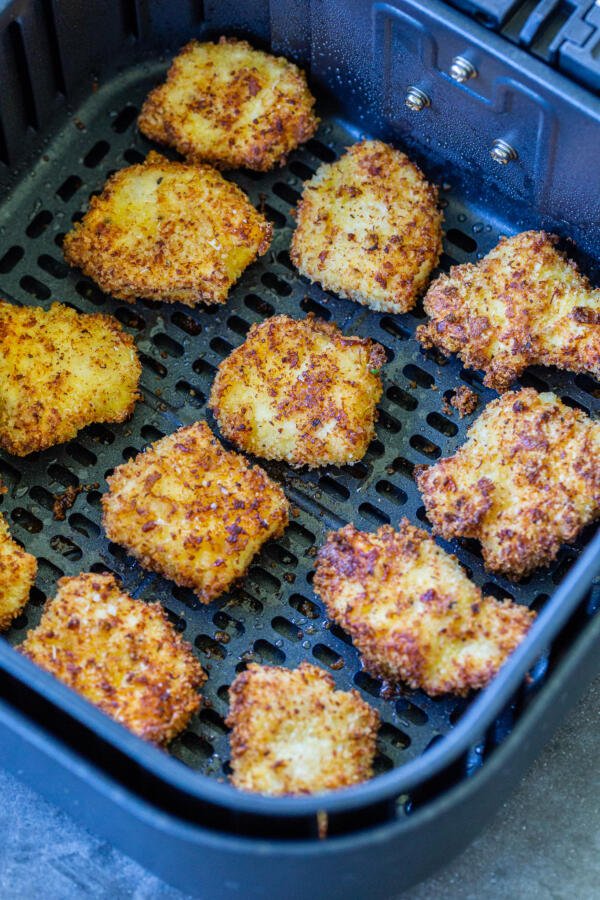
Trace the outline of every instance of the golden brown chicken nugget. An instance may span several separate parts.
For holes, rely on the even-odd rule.
[[[192,41],[186,45],[172,63],[165,82],[150,93],[143,106],[138,122],[140,130],[149,138],[174,147],[190,160],[209,162],[222,170],[243,167],[263,172],[284,163],[288,153],[313,135],[318,125],[318,120],[313,113],[314,99],[308,89],[304,73],[286,59],[255,50],[245,41],[222,37],[217,44]]]
[[[47,602],[39,625],[29,632],[19,650],[40,666],[62,681],[140,737],[158,744],[166,744],[183,730],[201,704],[197,690],[207,679],[190,646],[176,631],[159,603],[149,603],[131,598],[111,575],[83,573],[78,576],[60,578],[55,598]]]
[[[156,153],[150,153],[144,163],[121,170],[109,179],[100,195],[92,198],[88,212],[65,238],[63,248],[66,260],[94,279],[104,291],[131,303],[138,297],[193,306],[200,302],[212,304],[224,303],[232,286],[251,263],[269,248],[273,227],[251,204],[242,189],[224,179],[213,167],[169,161]]]
[[[356,301],[376,310],[402,313],[410,310],[425,287],[441,253],[442,247],[441,215],[437,206],[437,190],[427,182],[422,172],[403,153],[379,141],[364,141],[354,145],[335,163],[322,165],[312,179],[306,183],[297,210],[297,227],[293,235],[290,254],[292,260],[301,273],[327,290]]]
[[[5,517],[0,512],[0,631],[7,629],[13,620],[21,613],[28,601],[31,589],[34,584],[37,572],[37,561],[35,557],[23,550],[17,542],[12,539]]]
[[[441,275],[431,284],[423,304],[431,320],[417,329],[417,337],[425,347],[437,347],[446,354],[457,353],[466,366],[485,371],[484,384],[502,392],[530,365],[554,366],[576,372],[588,372],[600,378],[600,293],[555,246],[558,237],[543,232],[529,231],[501,241],[488,255],[475,265],[469,263],[452,267],[449,275]]]
[[[0,300],[0,447],[17,456],[24,456],[74,438],[79,429],[96,422],[119,423],[130,416],[139,397],[138,389],[141,367],[133,339],[113,316],[98,314],[81,314],[62,304],[54,303],[48,311],[35,307],[18,307]]]
[[[231,729],[231,749],[232,783],[239,788],[271,795],[307,794],[347,787],[371,778],[379,719],[378,713],[365,702],[356,691],[335,690],[335,683],[331,675],[304,661],[296,670],[252,664],[236,678],[230,688],[231,704],[227,722]]]
[[[471,582],[456,559],[443,551],[427,533],[402,519],[397,531],[386,524],[373,533],[360,532],[352,524],[329,534],[326,543],[319,551],[314,582],[315,591],[323,599],[330,617],[350,634],[368,672],[394,682],[402,681],[433,696],[448,693],[462,695],[485,686],[524,637],[536,614],[518,604],[484,596],[478,586]]]
[[[210,395],[210,404],[222,433],[242,450],[270,459],[284,460],[294,466],[318,466],[354,462],[363,457],[373,437],[377,403],[382,393],[380,370],[385,360],[385,350],[373,341],[354,336],[345,337],[335,324],[328,324],[309,315],[305,320],[295,320],[282,314],[252,326],[244,343],[236,349],[220,364]]]
[[[202,602],[208,603],[244,574],[256,553],[269,538],[281,536],[287,525],[289,504],[281,488],[259,467],[250,465],[241,455],[225,450],[204,422],[197,422],[157,441],[133,459],[117,468],[108,480],[109,492],[102,497],[104,527],[110,540],[122,545],[147,568],[160,573],[180,586],[192,588]]]
[[[419,467],[416,474],[428,516],[436,532],[447,539],[462,537],[480,540],[484,563],[488,569],[518,579],[555,558],[562,543],[574,541],[580,530],[600,514],[600,423],[591,419],[583,411],[565,405],[552,393],[538,393],[532,388],[506,394],[489,404],[467,432],[467,441],[453,456],[428,467]]]

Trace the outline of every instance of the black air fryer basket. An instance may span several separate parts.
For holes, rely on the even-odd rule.
[[[600,259],[600,102],[592,92],[600,35],[594,3],[571,3],[569,17],[550,15],[555,5],[512,2],[456,2],[466,13],[434,0],[247,0],[243,2],[134,0],[17,0],[0,4],[0,295],[22,305],[65,301],[81,311],[109,311],[134,335],[141,354],[143,401],[125,425],[88,427],[69,443],[23,459],[0,455],[0,477],[9,490],[0,501],[13,533],[39,559],[39,577],[31,601],[0,647],[0,762],[93,829],[178,887],[202,897],[390,897],[447,861],[478,833],[598,667],[600,537],[589,527],[575,546],[563,549],[554,565],[517,585],[485,573],[477,547],[468,541],[448,544],[486,592],[531,605],[540,613],[530,633],[488,689],[469,699],[430,699],[416,690],[384,696],[381,683],[365,674],[345,633],[328,622],[311,586],[315,550],[329,530],[351,521],[368,530],[406,517],[428,528],[412,468],[455,452],[475,416],[460,420],[444,411],[447,393],[466,382],[480,397],[480,409],[495,396],[473,371],[421,349],[413,336],[423,310],[400,316],[376,313],[322,291],[297,275],[289,261],[288,247],[303,181],[362,135],[381,137],[406,149],[440,187],[446,234],[441,268],[482,257],[505,234],[540,227],[575,240],[578,263],[598,282],[593,259]],[[266,546],[240,587],[209,606],[140,567],[120,548],[108,542],[100,526],[100,497],[111,469],[165,433],[204,417],[207,394],[219,361],[242,342],[250,325],[276,313],[304,316],[308,311],[338,323],[346,332],[376,338],[388,351],[377,434],[363,462],[300,474],[276,463],[264,466],[283,485],[296,511],[283,538]],[[152,145],[136,131],[136,115],[148,90],[162,78],[171,55],[191,37],[212,39],[235,34],[294,60],[307,70],[323,124],[314,140],[292,153],[286,166],[267,174],[229,173],[275,225],[270,253],[247,270],[224,307],[187,308],[150,302],[120,304],[64,263],[60,247],[64,235],[112,171],[143,159]],[[21,641],[62,574],[108,570],[117,574],[136,597],[160,599],[174,623],[193,644],[209,676],[203,709],[167,754],[145,744],[22,657],[10,645]],[[294,666],[305,658],[331,671],[340,688],[357,687],[382,716],[375,779],[352,789],[314,797],[266,798],[236,791],[228,784],[227,688],[248,660]],[[555,391],[568,403],[597,414],[600,387],[589,377],[532,369],[521,383]],[[52,517],[53,497],[71,487],[83,488],[63,522]],[[477,72],[462,84],[449,75],[459,57]],[[404,103],[410,89],[425,101],[419,110]]]

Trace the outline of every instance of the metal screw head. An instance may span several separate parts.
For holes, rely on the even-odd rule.
[[[419,88],[411,85],[408,90],[405,99],[405,105],[410,109],[414,111],[420,111],[429,106],[431,102],[429,96]]]
[[[490,154],[495,161],[504,165],[518,158],[517,151],[512,146],[502,139],[496,139],[493,143],[490,152]]]
[[[456,81],[460,83],[465,83],[468,79],[477,77],[477,71],[473,64],[467,59],[461,56],[456,56],[453,60],[449,72],[450,76]]]

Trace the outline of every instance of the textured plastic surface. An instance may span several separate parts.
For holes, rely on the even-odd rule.
[[[402,87],[415,63],[399,25],[420,18],[430,46],[445,47],[459,34],[461,18],[435,4],[420,12],[414,4],[337,3],[337,16],[353,10],[352,29],[370,28],[373,73],[342,50],[353,35],[336,31],[329,3],[313,6],[310,35],[301,19],[289,17],[287,37],[282,6],[273,4],[270,21],[275,48],[303,60],[307,53],[321,106],[335,98],[337,114],[354,107],[356,119],[327,116],[317,139],[292,155],[286,168],[266,175],[232,174],[276,225],[270,254],[246,272],[226,308],[190,310],[143,302],[130,307],[103,296],[90,281],[67,269],[60,254],[61,237],[111,171],[142,158],[150,146],[135,130],[135,113],[148,88],[161,77],[165,62],[156,61],[157,25],[148,29],[142,49],[155,60],[130,66],[101,84],[63,125],[27,177],[9,193],[0,211],[0,288],[16,302],[47,304],[58,298],[82,310],[113,312],[134,335],[144,358],[143,399],[130,423],[119,427],[92,426],[68,444],[22,461],[0,456],[0,473],[10,492],[0,503],[16,534],[41,560],[38,592],[9,637],[15,643],[37,619],[44,596],[52,594],[57,576],[94,568],[114,570],[137,596],[160,599],[195,646],[210,675],[204,694],[210,703],[171,749],[185,767],[146,747],[0,645],[0,664],[23,684],[29,683],[90,730],[79,729],[65,717],[46,715],[58,745],[69,732],[75,748],[85,746],[88,758],[124,787],[213,827],[255,836],[310,837],[316,833],[315,811],[321,804],[332,811],[332,833],[363,829],[372,821],[410,822],[435,796],[492,761],[528,699],[544,686],[561,646],[539,657],[530,682],[490,728],[485,743],[475,742],[509,699],[535,657],[554,637],[590,582],[600,550],[597,539],[570,579],[555,592],[592,529],[548,571],[518,586],[484,575],[478,551],[470,544],[450,545],[486,590],[547,609],[537,632],[487,693],[470,705],[450,699],[432,701],[415,691],[384,697],[379,683],[366,676],[344,634],[328,624],[310,586],[314,550],[328,529],[352,520],[366,529],[403,516],[427,524],[411,474],[413,465],[453,452],[473,417],[462,422],[443,411],[444,392],[467,381],[486,403],[494,395],[457,363],[422,353],[413,336],[421,311],[401,317],[383,316],[327,294],[296,276],[286,254],[302,181],[356,138],[373,116],[380,119],[376,133],[412,144],[432,178],[441,184],[446,216],[445,266],[484,254],[502,234],[550,220],[536,206],[514,207],[515,180],[530,200],[543,197],[556,222],[560,204],[548,179],[564,165],[561,158],[539,169],[541,181],[533,187],[525,170],[502,173],[486,154],[476,158],[504,189],[484,192],[477,179],[466,179],[461,147],[450,141],[445,160],[437,136],[447,124],[451,98],[475,128],[486,114],[497,127],[498,114],[448,80],[431,55],[418,57],[447,96],[445,114],[415,119],[402,105]],[[278,464],[266,466],[284,485],[298,512],[284,538],[266,547],[241,587],[209,607],[201,607],[192,595],[140,570],[120,549],[107,543],[99,526],[99,496],[109,469],[176,425],[200,418],[216,364],[242,340],[250,324],[278,311],[303,316],[308,310],[333,319],[348,332],[376,337],[387,349],[389,358],[377,437],[363,463],[300,475]],[[248,659],[293,665],[305,657],[329,668],[341,687],[358,686],[383,715],[378,771],[388,773],[362,788],[320,800],[264,801],[214,783],[226,777],[228,752],[224,723],[229,682]],[[548,385],[572,403],[597,410],[598,386],[588,378],[533,371],[523,380],[539,388]],[[485,47],[485,31],[477,36],[479,52],[489,54],[493,86],[521,66],[522,77],[510,97],[531,97],[528,85],[536,77],[518,56],[502,61],[499,44]],[[559,224],[563,234],[576,233],[589,212],[581,199],[588,184],[583,147],[571,176],[579,203],[574,221]],[[205,5],[208,30],[246,30],[240,11]],[[63,523],[52,519],[53,495],[70,486],[85,486]],[[182,2],[182,18],[164,23],[165,33],[178,42],[201,26]],[[141,9],[150,14],[152,4],[135,4],[138,38],[129,34],[130,57],[141,56]],[[594,108],[579,110],[580,134],[598,135]],[[263,4],[257,3],[251,26],[255,40],[268,34]],[[383,77],[371,109],[358,95],[368,76],[372,99],[377,72]],[[600,223],[587,231],[588,249],[600,250]],[[572,638],[596,611],[589,605]],[[555,115],[535,94],[543,118]],[[575,116],[575,94],[561,99]],[[536,165],[533,150],[522,166]],[[516,105],[515,122],[528,111]],[[569,138],[562,124],[555,140]],[[214,779],[196,778],[190,767]],[[35,702],[24,692],[24,707]],[[92,5],[91,20],[101,13]]]

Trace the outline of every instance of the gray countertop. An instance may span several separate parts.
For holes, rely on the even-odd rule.
[[[408,900],[509,900],[589,900],[600,897],[600,783],[597,746],[600,718],[600,679],[596,680],[517,790],[509,798],[494,821],[463,855],[449,865],[445,870],[402,896]],[[4,900],[73,900],[80,897],[147,900],[186,900],[183,894],[169,887],[103,841],[90,834],[8,774],[0,771],[0,897]]]

